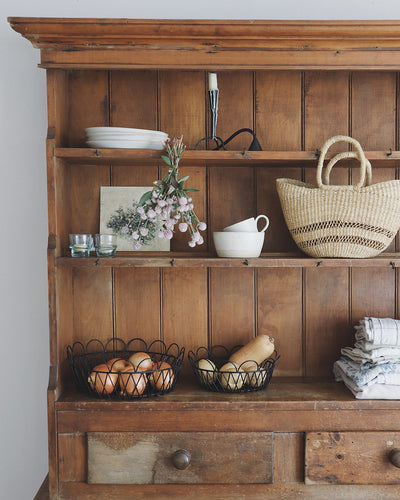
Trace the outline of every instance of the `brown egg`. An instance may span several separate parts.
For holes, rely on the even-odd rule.
[[[119,383],[122,393],[125,394],[137,396],[141,395],[145,391],[147,384],[148,379],[146,374],[143,370],[135,368],[129,366],[120,372],[119,379]]]
[[[91,389],[96,391],[102,395],[107,394],[111,394],[115,390],[118,380],[118,373],[110,373],[110,367],[106,364],[101,364],[94,367],[88,378],[88,382]]]
[[[174,381],[174,375],[173,370],[170,364],[164,361],[162,362],[154,363],[153,368],[153,372],[149,374],[149,378],[151,385],[155,388],[160,391],[165,391],[169,389],[172,385]]]
[[[130,364],[131,362],[134,367],[138,367],[143,370],[152,370],[153,365],[153,361],[148,353],[144,352],[137,352],[133,354],[129,357]]]

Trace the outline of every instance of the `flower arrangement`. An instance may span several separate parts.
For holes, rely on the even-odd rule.
[[[199,232],[206,229],[206,223],[200,221],[195,212],[193,203],[189,193],[199,190],[190,188],[184,188],[184,183],[190,176],[180,177],[178,169],[179,162],[185,149],[183,142],[183,135],[181,137],[166,141],[165,146],[166,155],[162,155],[162,158],[169,167],[167,174],[160,180],[155,181],[153,189],[142,196],[138,204],[144,208],[146,218],[158,227],[157,236],[163,238],[172,239],[176,223],[180,232],[184,232],[188,231],[191,237],[188,244],[191,248],[201,244],[205,241]]]
[[[150,244],[151,242],[156,236],[159,226],[156,222],[151,221],[145,214],[144,208],[139,204],[134,202],[131,208],[124,209],[120,208],[116,210],[107,223],[107,227],[112,229],[114,234],[116,234],[124,239],[131,240],[135,249],[139,250],[144,245]]]
[[[109,219],[107,227],[112,229],[114,233],[123,238],[132,241],[134,248],[138,250],[144,245],[148,245],[157,237],[161,238],[172,239],[176,223],[180,232],[188,232],[191,236],[188,243],[191,248],[201,244],[205,241],[199,232],[206,229],[206,222],[201,222],[194,211],[194,207],[189,193],[199,191],[192,188],[184,188],[184,183],[190,176],[180,177],[178,169],[179,162],[185,149],[182,136],[178,138],[174,138],[171,142],[168,138],[165,144],[166,155],[162,155],[162,158],[169,167],[167,174],[160,180],[155,181],[153,189],[143,194],[139,203],[133,202],[132,207],[127,209],[119,208]]]

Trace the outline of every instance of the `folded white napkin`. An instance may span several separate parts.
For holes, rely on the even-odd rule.
[[[391,399],[396,400],[400,399],[400,385],[396,385],[382,384],[378,383],[361,387],[357,387],[352,380],[348,377],[346,375],[339,366],[335,362],[333,369],[336,381],[343,381],[346,386],[353,394],[358,399]]]
[[[400,347],[384,346],[386,347],[377,347],[373,349],[369,350],[364,349],[359,347],[345,347],[341,349],[341,354],[347,357],[360,364],[365,363],[370,363],[379,364],[389,362],[393,362],[400,361]]]
[[[391,352],[396,353],[400,352],[400,346],[386,344],[378,345],[371,342],[365,341],[357,341],[354,343],[354,347],[362,350],[366,352],[367,354],[377,350],[378,349],[385,349],[387,352],[388,348]]]
[[[359,364],[343,356],[334,363],[357,387],[369,386],[378,383],[396,385],[400,385],[400,362],[388,362],[376,365],[377,364],[369,363]]]
[[[374,345],[381,345],[400,346],[400,320],[389,318],[384,318],[364,317],[355,327],[356,332],[355,335],[356,341],[361,342],[368,342]]]

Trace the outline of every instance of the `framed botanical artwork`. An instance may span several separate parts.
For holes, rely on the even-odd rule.
[[[170,251],[170,240],[165,238],[158,238],[158,226],[147,219],[143,209],[138,203],[143,194],[151,190],[153,186],[145,187],[119,187],[101,186],[100,191],[100,233],[105,234],[117,234],[117,251]]]

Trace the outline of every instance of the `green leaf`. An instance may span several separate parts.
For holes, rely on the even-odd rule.
[[[198,192],[199,190],[200,189],[191,188],[187,188],[182,190],[185,192]]]
[[[139,205],[143,205],[147,200],[151,198],[152,194],[152,191],[147,191],[149,192],[144,193],[140,199],[139,201]]]
[[[179,179],[179,182],[183,184],[190,176],[188,175],[185,176]]]
[[[161,155],[161,157],[165,162],[167,165],[172,166],[173,166],[169,157],[164,155]]]

